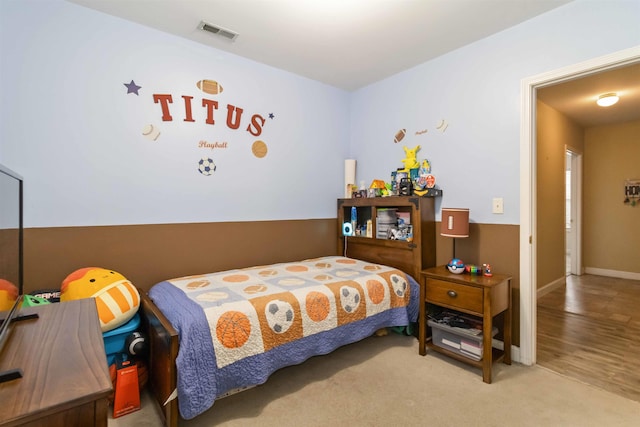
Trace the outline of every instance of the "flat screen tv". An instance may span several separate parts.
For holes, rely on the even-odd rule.
[[[19,295],[23,294],[23,178],[0,164],[0,278],[9,281],[19,288]]]
[[[14,320],[18,318],[19,308],[22,300],[23,290],[23,179],[18,175],[0,164],[0,281],[4,288],[0,288],[8,296],[6,281],[18,288],[18,298],[8,311],[0,311],[0,357],[9,335],[9,329]],[[0,368],[0,383],[17,379],[22,377],[22,370],[13,368],[5,371]],[[12,299],[5,296],[5,300],[9,301]]]

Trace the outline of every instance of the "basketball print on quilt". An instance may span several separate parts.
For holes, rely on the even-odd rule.
[[[212,335],[212,341],[216,356],[217,367],[222,368],[246,357],[256,355],[264,352],[260,323],[257,315],[251,304],[247,301],[238,301],[231,303],[204,309]]]
[[[306,337],[321,332],[333,329],[337,326],[336,307],[336,299],[331,290],[325,286],[319,285],[306,288],[292,290],[291,292],[297,299],[300,303],[302,325],[303,329],[303,335]]]

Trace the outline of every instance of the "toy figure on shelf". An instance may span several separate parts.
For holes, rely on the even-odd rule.
[[[418,145],[412,149],[408,149],[407,147],[403,147],[406,157],[400,161],[404,164],[404,168],[398,170],[404,172],[409,173],[411,169],[417,169],[420,165],[416,157],[417,153],[420,149],[420,145]]]
[[[491,267],[490,264],[483,264],[483,272],[484,276],[488,277],[492,277],[493,275],[491,271]]]
[[[374,196],[382,196],[383,194],[383,190],[386,190],[385,183],[383,180],[374,179],[371,184],[369,188],[370,190],[374,190]]]

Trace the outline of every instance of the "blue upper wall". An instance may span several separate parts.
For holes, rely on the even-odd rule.
[[[60,0],[0,1],[1,66],[0,71],[0,162],[23,175],[26,183],[25,226],[33,227],[319,218],[335,217],[335,198],[342,196],[344,158],[357,158],[357,181],[389,180],[390,171],[402,166],[403,147],[422,146],[417,158],[430,160],[437,183],[445,192],[442,203],[452,207],[469,207],[474,222],[517,224],[519,216],[519,165],[520,81],[528,77],[640,44],[640,1],[577,1],[352,93]],[[200,80],[216,81],[225,89],[219,94],[205,93],[196,86]],[[197,172],[199,159],[211,157],[217,169],[210,177]],[[491,215],[491,198],[504,197],[505,215]],[[404,127],[408,135],[399,144],[392,141],[396,132]],[[258,146],[267,147],[267,155],[261,158]],[[141,88],[124,86],[132,81]]]
[[[520,182],[519,162],[521,98],[520,87],[522,80],[536,75],[635,46],[640,45],[640,1],[575,1],[552,11],[364,88],[352,94],[350,151],[358,161],[358,173],[365,177],[383,176],[398,165],[404,154],[399,145],[410,147],[420,146],[419,156],[430,160],[437,184],[445,191],[441,203],[444,207],[468,207],[472,222],[519,224]],[[491,214],[493,197],[504,197],[504,215]],[[407,129],[406,137],[397,145],[392,140],[398,129]]]

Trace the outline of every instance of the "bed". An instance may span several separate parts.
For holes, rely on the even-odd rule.
[[[142,291],[142,326],[148,337],[150,354],[149,363],[151,391],[159,405],[167,426],[177,426],[179,415],[190,420],[212,407],[216,400],[231,393],[264,383],[272,373],[283,367],[301,363],[313,356],[327,354],[339,347],[364,339],[382,328],[404,326],[416,321],[419,309],[419,285],[412,277],[393,267],[339,256],[332,256],[166,280],[153,286],[146,295]]]

